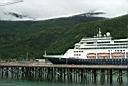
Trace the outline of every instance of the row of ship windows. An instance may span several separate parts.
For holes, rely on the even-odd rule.
[[[99,62],[108,61],[112,62],[116,60],[117,61],[123,62],[128,61],[126,59],[122,58],[119,58],[115,59],[84,59],[86,60],[82,59],[77,60],[80,61],[95,61]],[[121,59],[122,59],[122,60],[121,61]]]
[[[81,56],[81,54],[74,54],[74,56]]]
[[[81,44],[83,43],[92,44],[96,42],[93,42],[86,42],[84,39],[83,41],[82,39]],[[114,43],[124,43],[128,42],[128,41],[114,41]],[[97,42],[98,43],[110,43],[110,41],[105,41],[103,42]]]
[[[119,43],[124,42],[128,42],[128,41],[114,41],[114,43]]]
[[[100,40],[112,40],[109,38],[105,38],[107,39],[97,39]],[[80,41],[90,41],[92,40],[83,39]],[[94,39],[93,38],[93,40],[94,40]]]
[[[114,41],[114,43],[119,43],[128,42],[128,41]],[[110,43],[110,41],[105,41],[107,42],[96,42],[99,43]],[[94,42],[86,42],[88,44],[94,44]],[[84,42],[80,42],[83,43],[84,43]]]
[[[77,52],[82,53],[84,52],[82,51],[74,51],[74,53],[79,53]]]
[[[126,50],[124,50],[115,50],[115,52],[122,52]]]
[[[124,48],[128,48],[128,47],[98,47],[96,48],[75,48],[78,49],[111,49]]]
[[[128,44],[103,44],[105,45],[101,44],[103,45],[96,45],[99,46],[117,46],[121,45],[124,46],[128,45]]]
[[[115,50],[115,52],[122,52],[126,50],[124,50]],[[83,51],[74,51],[74,53],[83,53]],[[75,54],[74,54],[76,56],[80,56]],[[109,51],[110,51],[110,50],[109,49]]]
[[[105,43],[111,43],[108,41],[106,42],[97,42],[98,44]],[[86,42],[86,44],[94,44],[96,42]]]
[[[90,45],[83,45],[86,46],[117,46],[121,45],[124,46],[128,45],[128,44],[94,44]],[[77,45],[75,46],[79,46],[81,45]]]

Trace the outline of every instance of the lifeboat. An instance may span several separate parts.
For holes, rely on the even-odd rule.
[[[92,59],[96,59],[96,53],[88,53],[87,56],[87,58]]]
[[[97,53],[97,57],[100,59],[106,59],[110,58],[110,53]]]
[[[126,56],[128,57],[128,52],[126,52]]]
[[[97,53],[97,56],[100,57],[110,57],[110,53]]]
[[[111,54],[112,56],[112,58],[121,57],[125,57],[125,53],[123,52],[115,52]]]

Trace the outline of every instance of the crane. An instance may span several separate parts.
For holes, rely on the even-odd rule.
[[[0,2],[0,6],[4,6],[17,3],[22,2],[24,1],[22,0],[6,0],[5,2],[4,0],[1,4]]]

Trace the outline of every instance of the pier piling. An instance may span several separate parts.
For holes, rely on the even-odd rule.
[[[35,80],[39,80],[58,81],[66,82],[77,83],[97,83],[97,81],[101,82],[101,84],[104,84],[106,82],[112,84],[114,80],[115,76],[114,78],[115,74],[117,77],[115,81],[117,81],[119,83],[123,83],[125,79],[122,77],[126,77],[127,79],[126,81],[128,82],[128,69],[127,65],[120,66],[108,65],[90,65],[92,66],[88,65],[50,65],[42,64],[44,65],[22,64],[14,64],[16,65],[10,64],[0,64],[0,78],[3,79],[18,79]]]

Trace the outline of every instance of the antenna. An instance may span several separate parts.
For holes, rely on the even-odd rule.
[[[99,35],[101,32],[101,28],[99,28]]]
[[[99,28],[98,37],[102,37],[101,28]]]
[[[4,3],[0,3],[0,6],[4,6],[13,4],[21,2],[23,2],[23,0],[7,0],[5,1],[2,2]]]

